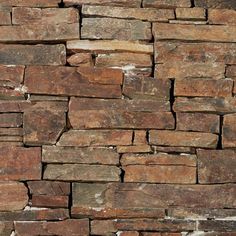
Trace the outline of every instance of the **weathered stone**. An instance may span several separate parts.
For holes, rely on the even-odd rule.
[[[151,146],[153,147],[155,151],[159,152],[163,152],[172,154],[181,153],[190,153],[194,154],[195,152],[195,148],[191,147],[176,147],[160,146]]]
[[[235,232],[236,225],[236,221],[234,220],[212,220],[208,221],[204,220],[200,220],[199,223],[199,230],[204,231],[213,231],[226,232],[231,231]]]
[[[11,142],[17,142],[15,143],[21,142],[22,145],[23,143],[22,144],[23,138],[20,136],[0,136],[0,142],[4,142],[4,145],[8,145],[7,144],[11,145]]]
[[[190,78],[188,77],[195,78],[205,78],[220,79],[224,78],[225,68],[225,64],[223,63],[215,63],[217,62],[211,63],[197,63],[185,62],[187,63],[179,62],[173,62],[172,61],[165,63],[156,65],[155,70],[155,77],[159,79],[170,79],[174,78],[177,79]]]
[[[177,113],[177,123],[176,130],[189,131],[209,132],[210,133],[219,133],[220,121],[220,117],[214,114],[194,113]]]
[[[15,231],[17,235],[23,235],[27,236],[32,235],[53,235],[74,236],[82,236],[89,235],[89,221],[86,219],[68,219],[68,220],[56,222],[15,222]]]
[[[57,140],[60,136],[64,129],[66,125],[66,116],[64,112],[62,111],[54,111],[46,109],[42,109],[34,110],[36,109],[31,109],[25,112],[24,113],[23,119],[24,125],[24,143],[28,145],[34,145],[51,144],[55,144]]]
[[[68,196],[59,196],[41,195],[33,195],[30,203],[32,207],[41,207],[58,208],[68,208]]]
[[[0,4],[0,6],[4,6],[2,7],[8,6],[6,7],[10,6],[10,7],[14,6],[31,7],[58,7],[58,0],[49,0],[51,1],[45,0],[2,0]]]
[[[215,80],[213,76],[213,79],[184,79],[176,80],[174,88],[174,92],[175,96],[198,97],[232,97],[233,84],[233,80],[229,79],[225,79]]]
[[[154,42],[155,56],[155,63],[164,63],[168,61],[179,61],[188,62],[223,62],[226,64],[236,64],[236,43],[211,43],[203,42],[199,43],[173,42]]]
[[[155,40],[169,39],[188,40],[202,41],[225,42],[236,42],[236,29],[234,26],[226,25],[228,26],[210,25],[189,25],[173,24],[170,28],[169,24],[163,23],[155,23],[153,24],[153,28],[154,36]]]
[[[201,20],[169,20],[170,25],[171,24],[175,24],[190,25],[206,25],[207,23],[207,21],[203,20],[205,21]]]
[[[139,232],[135,231],[120,231],[120,236],[139,236]]]
[[[152,152],[152,150],[150,146],[146,144],[142,145],[128,146],[117,146],[117,152],[120,153],[148,153]]]
[[[153,232],[155,233],[149,232],[144,232],[142,236],[182,236],[182,233],[166,233],[168,232],[161,233]]]
[[[169,19],[175,19],[174,12],[172,9],[156,9],[148,8],[150,9],[140,8],[133,8],[121,7],[101,6],[90,6],[84,5],[82,8],[82,14],[86,16],[96,16],[105,17],[120,18],[125,19],[123,18],[131,19],[135,19],[139,20],[155,22],[155,21],[168,22]]]
[[[97,97],[117,98],[121,96],[121,90],[120,85],[105,85],[89,83],[89,81],[79,73],[77,72],[77,68],[73,67],[64,67],[60,66],[56,67],[50,66],[33,66],[26,68],[25,80],[25,84],[26,88],[29,93],[41,94],[60,95],[65,95],[69,96],[72,95],[76,96]]]
[[[0,128],[0,136],[22,136],[23,134],[23,129],[21,128]]]
[[[79,23],[69,24],[62,23],[60,24],[37,24],[10,26],[1,26],[0,33],[0,42],[29,42],[50,41],[64,41],[68,40],[79,39],[80,36],[79,31]]]
[[[28,198],[27,189],[24,185],[23,183],[11,182],[1,182],[0,185],[0,211],[11,211],[22,210],[26,205],[28,201]]]
[[[55,45],[28,45],[0,44],[0,62],[1,64],[28,65],[62,65],[66,64],[66,53],[65,46],[61,44]],[[15,67],[11,67],[9,68],[13,68]],[[17,75],[20,76],[20,74]]]
[[[67,58],[67,61],[70,65],[71,66],[89,67],[93,67],[94,65],[93,59],[92,58],[92,54],[88,53],[77,53],[72,55]]]
[[[29,99],[31,102],[35,102],[36,100],[36,102],[49,101],[68,101],[69,99],[70,98],[63,96],[65,97],[61,96],[57,96],[51,95],[53,96],[47,95],[33,95],[31,94],[29,98]],[[66,109],[65,109],[66,111],[68,110]],[[67,104],[66,105],[67,107]]]
[[[69,110],[69,118],[71,126],[75,129],[81,129],[104,128],[142,128],[165,129],[174,129],[174,118],[171,112],[131,112],[127,111],[107,110],[85,110],[81,111],[73,110]]]
[[[140,7],[141,3],[141,0],[64,0],[65,5],[67,6],[80,5],[84,4],[95,5],[100,5],[115,6],[119,6],[136,7]]]
[[[62,196],[71,194],[70,193],[70,187],[69,183],[60,182],[56,181],[28,181],[27,184],[30,191],[30,194],[35,195],[50,195],[55,196],[60,195]]]
[[[8,128],[13,127],[18,127],[22,126],[22,114],[20,113],[0,113],[0,127]]]
[[[130,41],[110,40],[98,40],[94,41],[88,40],[75,40],[71,41],[67,41],[67,49],[74,52],[78,52],[91,51],[96,53],[113,52],[125,52],[142,53],[153,54],[153,46],[150,44],[140,42],[136,41]]]
[[[136,68],[149,67],[153,66],[152,65],[152,59],[150,55],[146,54],[138,54],[137,56],[137,53],[113,53],[109,54],[99,54],[96,58],[96,60],[95,65],[99,67],[120,67],[124,69],[125,70],[132,70]]]
[[[209,133],[190,132],[178,131],[173,131],[161,130],[155,131],[157,130],[152,130],[149,132],[150,138],[150,143],[155,145],[174,146],[188,146],[193,147],[212,148],[216,148],[218,140],[218,135]]]
[[[222,143],[224,148],[236,147],[236,114],[229,114],[224,116],[223,127],[223,143]]]
[[[81,34],[81,38],[84,39],[107,39],[130,40],[150,40],[152,36],[151,33],[151,26],[149,22],[144,22],[137,20],[126,20],[122,19],[104,18],[84,18],[82,22]]]
[[[70,24],[79,22],[79,14],[77,10],[73,8],[48,8],[44,9],[40,8],[18,7],[16,7],[12,9],[12,23],[15,25],[22,25],[38,23],[43,24],[43,23],[50,24],[55,24],[66,23]]]
[[[11,16],[10,11],[5,11],[3,9],[2,11],[0,7],[0,25],[11,25]]]
[[[147,132],[144,130],[135,130],[134,133],[134,137],[133,144],[136,145],[140,145],[147,144]]]
[[[213,8],[221,8],[232,9],[236,9],[236,3],[234,1],[228,0],[206,0],[208,1],[204,0],[195,0],[195,5],[196,7]]]
[[[236,98],[232,97],[233,98],[229,97],[225,98],[178,98],[175,100],[174,107],[174,111],[177,112],[203,112],[221,114],[232,113],[236,112]]]
[[[229,65],[231,66],[227,66],[226,69],[226,77],[231,78],[235,78],[236,76],[236,65]]]
[[[162,99],[169,99],[170,89],[171,85],[170,81],[165,81],[152,78],[135,78],[129,77],[131,78],[125,78],[123,86],[123,94],[128,97],[134,99]]]
[[[191,7],[191,2],[188,0],[164,0],[166,1],[160,0],[144,0],[143,3],[143,7],[149,7],[164,8],[168,8],[185,7]]]
[[[42,155],[42,161],[48,163],[68,163],[89,164],[94,164],[115,165],[119,165],[119,156],[116,152],[115,150],[106,148],[95,148],[91,147],[87,148],[63,147],[58,147],[60,146],[55,147],[49,146],[43,146]]]
[[[8,222],[4,221],[6,222],[0,222],[0,234],[4,236],[6,235],[10,235],[12,232],[14,228],[13,223],[14,222]]]
[[[84,181],[88,182],[93,181],[100,181],[107,182],[120,181],[120,170],[119,168],[115,166],[97,165],[75,164],[48,164],[45,169],[43,178],[46,179],[53,180],[74,181]]]
[[[209,9],[208,12],[208,20],[210,24],[221,24],[232,25],[236,25],[236,14],[235,10],[219,9]]]
[[[236,180],[235,166],[236,164],[236,152],[232,150],[197,150],[198,162],[198,177],[199,183],[203,184],[208,183],[220,183],[235,182]]]
[[[122,70],[118,69],[106,68],[86,67],[79,67],[78,69],[77,67],[77,72],[81,75],[82,79],[91,83],[106,84],[112,84],[119,85],[123,83],[123,74]]]
[[[176,16],[177,19],[186,20],[205,20],[206,18],[205,13],[205,9],[203,8],[178,8],[175,10]]]
[[[9,146],[4,146],[6,147],[1,147],[0,156],[0,180],[36,180],[41,178],[41,149],[39,148],[28,148]]]

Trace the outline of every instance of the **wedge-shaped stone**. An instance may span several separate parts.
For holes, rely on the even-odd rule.
[[[144,22],[137,20],[126,20],[122,19],[104,18],[84,18],[82,22],[81,37],[83,39],[108,39],[131,40],[150,40],[152,35],[151,34],[151,26],[149,22]]]
[[[236,29],[234,26],[206,25],[194,25],[178,24],[174,24],[169,27],[169,24],[163,23],[155,23],[153,24],[153,28],[154,36],[155,40],[170,39],[186,40],[195,41],[202,41],[225,42],[236,42]]]
[[[189,131],[209,132],[210,133],[219,133],[220,122],[220,118],[218,115],[214,114],[194,113],[177,113],[177,123],[176,130]]]
[[[78,146],[82,147],[91,146],[106,146],[127,145],[131,145],[132,143],[132,133],[134,133],[130,130],[70,130],[70,131],[63,133],[58,143],[58,145],[63,146]]]
[[[41,178],[41,149],[39,148],[29,148],[9,146],[2,146],[0,149],[0,180],[36,180]]]
[[[193,147],[212,148],[216,148],[218,140],[218,135],[214,134],[206,133],[193,132],[175,131],[160,130],[156,131],[157,130],[152,130],[149,132],[150,138],[150,143],[155,145],[172,146],[188,146]]]
[[[153,47],[151,44],[143,43],[136,41],[132,41],[112,40],[98,40],[94,41],[88,40],[74,40],[70,41],[67,41],[67,49],[73,51],[73,52],[90,51],[98,53],[111,52],[127,52],[142,53],[153,54]]]
[[[173,61],[179,61],[188,62],[223,62],[226,64],[236,64],[236,43],[211,43],[203,42],[199,43],[173,42],[154,42],[155,58],[155,63],[163,63]]]
[[[43,146],[42,155],[42,161],[48,163],[68,163],[89,164],[94,164],[115,165],[119,165],[119,157],[118,152],[117,154],[115,150],[104,148],[95,148],[91,147],[87,148],[63,147],[58,147],[60,146],[55,147],[49,146]]]
[[[120,18],[135,19],[139,20],[155,22],[156,21],[168,22],[169,19],[175,19],[174,12],[172,9],[155,9],[151,8],[147,9],[143,8],[134,8],[120,7],[100,6],[90,6],[84,5],[82,8],[82,14],[86,16],[98,16],[105,17]]]
[[[0,44],[0,63],[2,64],[27,65],[62,65],[66,64],[66,53],[65,46],[61,44],[55,45],[18,45],[10,44],[12,45],[4,44]]]
[[[27,189],[24,185],[23,183],[13,182],[0,182],[0,193],[1,191],[0,198],[0,211],[12,211],[21,210],[25,207],[28,202],[28,198]]]
[[[185,7],[191,7],[191,2],[188,0],[164,0],[166,1],[160,0],[144,0],[143,3],[143,7],[149,7],[164,8],[168,8]]]
[[[44,9],[38,8],[20,7],[16,7],[12,9],[12,23],[15,25],[22,25],[38,23],[41,24],[45,23],[52,24],[69,23],[67,24],[78,23],[79,21],[79,13],[76,9],[72,8],[48,8]]]
[[[14,6],[31,7],[58,7],[58,0],[49,0],[51,1],[45,0],[2,0],[0,4],[0,6],[10,6],[10,7]]]
[[[7,128],[14,127],[18,127],[22,126],[22,114],[20,113],[0,113],[0,127]]]
[[[176,17],[177,19],[186,20],[205,20],[206,18],[205,13],[205,9],[203,8],[197,8],[193,7],[195,8],[177,8],[175,12],[176,12]]]
[[[11,25],[11,16],[10,11],[1,10],[1,7],[0,10],[0,25]]]
[[[96,99],[82,98],[78,98],[72,97],[70,100],[69,107],[69,111],[72,112],[88,110],[112,110],[129,111],[131,112],[142,111],[159,112],[170,111],[170,106],[169,101],[165,100],[143,100],[139,99],[135,100],[124,99],[120,100],[116,99]]]
[[[206,0],[195,0],[195,5],[196,7],[213,8],[221,8],[232,9],[236,9],[236,3],[234,1],[228,0],[210,0],[204,1]]]
[[[236,114],[229,114],[224,116],[223,127],[223,147],[226,148],[232,148],[236,147]]]
[[[233,98],[228,97],[226,98],[178,98],[175,100],[174,107],[174,111],[177,112],[207,112],[219,114],[223,114],[232,113],[236,112],[236,98],[232,97]]]
[[[25,84],[26,88],[29,93],[42,94],[58,95],[75,96],[98,97],[111,98],[117,98],[121,96],[121,90],[120,85],[105,85],[90,83],[84,76],[79,73],[75,67],[65,67],[61,66],[57,67],[49,66],[33,66],[26,68],[25,80]]]
[[[48,164],[45,169],[43,178],[46,179],[53,180],[74,181],[83,181],[87,182],[96,181],[111,182],[116,181],[120,181],[120,172],[121,174],[120,168],[119,168],[115,166],[97,165],[75,164]]]
[[[206,79],[202,78],[204,79],[184,79],[176,80],[174,88],[174,92],[175,96],[197,97],[232,97],[233,85],[233,80],[229,79],[222,79],[218,80],[212,79]]]
[[[236,180],[235,166],[236,164],[236,152],[232,150],[197,150],[198,162],[198,175],[199,183],[220,183],[235,182]]]
[[[53,235],[74,236],[82,236],[89,235],[89,220],[87,219],[68,219],[68,220],[56,222],[15,222],[15,231],[17,235],[27,235],[25,236],[32,235]]]
[[[198,63],[184,62],[186,63],[180,62],[170,62],[172,61],[165,63],[156,65],[155,70],[155,77],[159,79],[170,79],[175,78],[173,79],[194,78],[204,78],[221,79],[225,77],[224,72],[225,74],[225,64],[223,63],[215,63],[217,62],[211,63]]]
[[[232,25],[236,25],[236,12],[235,10],[219,9],[209,9],[208,12],[208,20],[210,24],[221,24]],[[235,6],[236,8],[236,5]]]
[[[63,24],[35,24],[15,26],[1,26],[0,31],[0,42],[29,42],[50,41],[63,41],[75,39],[79,39],[80,36],[79,31],[79,23],[69,24],[61,23]]]
[[[122,111],[112,110],[94,110],[72,111],[69,112],[69,117],[70,123],[74,129],[82,129],[103,128],[144,128],[167,129],[174,129],[174,118],[171,112],[136,112]]]

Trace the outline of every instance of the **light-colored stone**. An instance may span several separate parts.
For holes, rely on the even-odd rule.
[[[205,20],[206,18],[205,13],[205,9],[203,8],[176,8],[175,13],[176,13],[176,17],[177,19],[186,20]]]

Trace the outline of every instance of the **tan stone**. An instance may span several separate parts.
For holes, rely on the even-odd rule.
[[[218,140],[218,135],[214,134],[206,133],[193,132],[175,131],[160,130],[156,131],[157,130],[152,130],[149,132],[150,138],[150,143],[155,145],[174,146],[188,146],[192,147],[211,148],[216,148]]]
[[[143,3],[143,7],[149,7],[164,8],[168,8],[185,7],[189,7],[191,6],[191,2],[188,0],[164,0],[166,1],[160,0],[144,0]]]
[[[173,24],[172,27],[169,27],[169,24],[163,23],[155,23],[153,24],[153,28],[154,36],[155,40],[169,39],[183,40],[198,41],[202,41],[225,42],[236,42],[236,29],[234,26],[226,25],[228,26],[212,25],[189,25]]]
[[[2,0],[0,4],[0,6],[10,6],[10,7],[14,6],[31,7],[58,7],[58,0],[49,0],[51,1],[45,0]]]
[[[10,11],[5,11],[3,9],[2,11],[0,7],[0,25],[11,25],[11,16]]]
[[[129,20],[109,18],[84,18],[82,22],[81,34],[81,38],[84,39],[107,39],[130,40],[150,40],[151,38],[151,26],[149,22],[144,22],[137,20]]]
[[[177,19],[186,20],[184,19],[191,20],[205,20],[206,18],[205,13],[205,9],[203,8],[176,8],[175,13],[176,13],[176,17]]]
[[[135,130],[134,133],[134,139],[133,144],[136,145],[140,145],[147,144],[147,132],[144,130]]]
[[[163,9],[143,8],[133,8],[121,7],[101,6],[90,6],[84,5],[82,8],[82,14],[86,16],[100,16],[105,17],[120,18],[125,19],[123,18],[131,19],[135,19],[139,20],[155,22],[155,21],[168,22],[169,19],[175,19],[174,12],[172,9]]]
[[[93,58],[92,60],[92,55],[89,53],[77,53],[72,55],[67,58],[67,62],[71,65],[70,66],[90,67],[93,67],[94,65]]]
[[[10,235],[14,229],[13,222],[12,222],[2,221],[4,222],[0,222],[0,234],[3,235]]]
[[[229,114],[224,116],[223,125],[223,147],[226,148],[231,148],[236,147],[236,114]]]
[[[206,25],[207,23],[207,21],[203,20],[169,20],[169,23],[171,24],[175,24],[190,25]]]
[[[146,144],[142,144],[144,145],[127,146],[117,146],[117,152],[120,153],[148,153],[152,152],[152,150],[150,146]]]
[[[0,113],[0,127],[7,128],[14,127],[18,127],[22,126],[22,114],[20,113]]]
[[[121,174],[120,168],[116,167],[117,166],[97,165],[75,164],[47,164],[47,165],[44,172],[43,178],[49,180],[53,180],[74,181],[86,181],[84,182],[98,181],[109,182],[120,181],[120,172]]]
[[[236,65],[229,65],[231,66],[227,66],[226,69],[226,77],[233,78],[235,78],[236,76]]]
[[[58,143],[58,145],[63,146],[78,146],[82,147],[91,146],[106,146],[127,145],[131,145],[132,143],[132,134],[133,132],[129,130],[70,130],[70,131],[63,133]]]
[[[174,92],[175,96],[197,97],[232,97],[233,84],[233,80],[229,79],[222,79],[218,80],[212,79],[208,79],[202,78],[204,79],[184,79],[176,80],[174,88]]]
[[[236,25],[236,14],[235,10],[221,9],[209,9],[208,12],[208,20],[210,24],[221,24],[232,25]]]

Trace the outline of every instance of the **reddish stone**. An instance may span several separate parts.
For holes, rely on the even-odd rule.
[[[0,165],[1,167],[0,180],[36,180],[41,178],[41,149],[39,148],[29,148],[9,146],[4,146],[6,147],[0,147],[1,151],[0,152]]]
[[[224,116],[223,127],[223,147],[226,148],[231,148],[236,147],[236,114],[229,114]]]
[[[45,0],[2,0],[0,4],[0,6],[11,6],[9,7],[16,6],[33,7],[58,7],[58,0],[49,0],[51,1]]]
[[[142,145],[147,144],[147,132],[144,130],[135,130],[134,133],[134,139],[133,144],[136,145]]]
[[[152,150],[150,146],[145,144],[144,145],[128,146],[117,146],[117,152],[120,153],[147,153],[152,152]]]
[[[120,231],[120,236],[139,236],[140,235],[139,232],[135,231],[122,231],[121,233]]]
[[[11,127],[18,127],[22,126],[22,114],[18,113],[0,113],[0,118],[1,122],[0,123],[0,127],[10,128]]]
[[[168,8],[185,7],[191,7],[191,2],[188,0],[168,0],[164,1],[160,0],[144,0],[143,3],[143,7],[149,7],[164,8]]]
[[[67,61],[70,65],[71,66],[89,67],[95,66],[94,65],[94,61],[93,63],[92,55],[89,53],[77,53],[72,55],[67,58]]]
[[[162,152],[174,154],[179,153],[193,153],[194,155],[195,151],[195,148],[191,147],[176,147],[160,146],[153,146],[154,150],[158,152]]]
[[[0,25],[11,25],[11,16],[10,11],[6,11],[5,9],[5,11],[0,9]]]
[[[203,8],[197,8],[193,7],[195,8],[178,8],[175,10],[176,16],[177,19],[186,20],[205,20],[206,18],[205,13],[205,9]]]
[[[0,136],[22,136],[23,134],[23,128],[0,128]]]
[[[31,201],[31,205],[34,207],[41,207],[58,208],[67,208],[68,206],[68,196],[54,196],[42,195],[36,196],[38,195],[33,195]]]
[[[231,78],[232,78],[236,77],[236,66],[234,65],[229,65],[231,66],[227,66],[226,69],[226,77]]]

